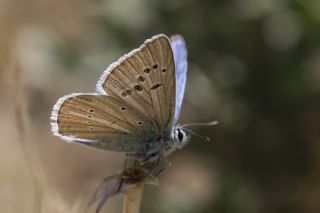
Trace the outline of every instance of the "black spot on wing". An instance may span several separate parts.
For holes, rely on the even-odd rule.
[[[144,71],[144,73],[148,73],[152,70],[149,68],[145,68]]]
[[[138,91],[142,91],[143,89],[144,88],[140,85],[135,85],[134,88],[134,90]]]
[[[137,80],[140,82],[144,82],[145,81],[145,77],[144,77],[140,75],[138,77],[137,75]]]
[[[153,85],[150,89],[153,90],[157,89],[162,86],[164,85],[161,84],[157,84]]]

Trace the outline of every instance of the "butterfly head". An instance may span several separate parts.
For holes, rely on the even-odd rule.
[[[191,130],[186,128],[186,127],[191,126],[209,126],[216,125],[219,123],[216,121],[211,121],[213,122],[203,123],[191,123],[182,125],[178,125],[174,133],[174,139],[176,146],[176,148],[180,149],[183,147],[190,141],[191,135],[193,135],[206,141],[210,141],[210,138],[208,137],[202,136]]]
[[[184,147],[190,140],[191,136],[188,132],[185,131],[181,128],[177,127],[175,130],[174,135],[174,140],[176,143],[176,148],[180,149]]]

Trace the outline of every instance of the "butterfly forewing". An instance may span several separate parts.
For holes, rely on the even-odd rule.
[[[158,35],[148,40],[139,48],[124,56],[117,62],[109,67],[102,76],[97,85],[97,91],[103,94],[106,94],[120,98],[150,120],[155,122],[161,134],[169,136],[172,130],[175,105],[175,65],[173,57],[173,53],[168,38],[164,35]]]

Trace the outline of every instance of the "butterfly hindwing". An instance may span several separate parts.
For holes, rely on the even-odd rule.
[[[109,96],[104,96],[96,94],[77,94],[75,93],[59,99],[53,110],[51,118],[52,131],[57,135],[68,141],[81,143],[98,148],[131,153],[138,152],[143,142],[142,138],[148,140],[148,136],[150,136],[158,134],[155,124],[151,122],[141,113],[134,108],[118,98]]]

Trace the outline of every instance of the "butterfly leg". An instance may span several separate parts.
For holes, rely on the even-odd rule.
[[[117,191],[119,192],[122,186],[123,182],[123,176],[124,176],[127,165],[127,163],[128,155],[130,154],[126,153],[126,155],[124,163],[124,168],[122,172],[122,174],[120,180],[119,187],[118,185],[118,190]]]
[[[158,169],[158,171],[153,175],[156,177],[158,177],[164,173],[164,171],[165,171],[171,166],[170,162],[169,164],[163,166]]]
[[[157,177],[158,177],[164,173],[164,171],[166,171],[169,167],[170,166],[165,166],[161,168],[156,172],[155,172],[154,176]]]
[[[153,172],[154,176],[157,177],[158,177],[166,170],[171,166],[171,163],[169,162],[167,157],[161,154],[160,153],[158,159],[156,163],[155,170]]]

